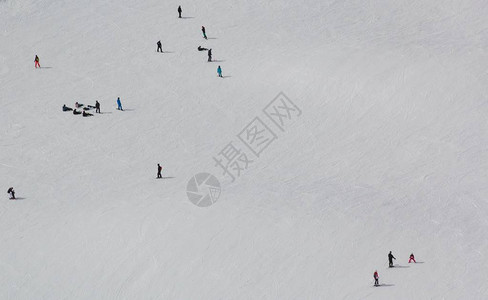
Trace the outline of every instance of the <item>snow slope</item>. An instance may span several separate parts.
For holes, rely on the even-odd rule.
[[[488,4],[481,0],[452,1],[360,0],[332,1],[185,1],[180,3],[159,1],[79,1],[0,0],[0,180],[3,190],[14,185],[19,201],[0,200],[0,299],[488,299],[488,202],[488,73]],[[246,151],[236,135],[257,116],[267,122],[278,138],[257,158],[248,153],[253,160],[233,183],[213,161],[229,142]],[[198,172],[214,173],[223,187],[217,204],[204,208],[193,205],[186,196],[187,181]],[[303,112],[282,132],[268,120],[262,110],[282,90]],[[103,114],[88,118],[61,112],[61,105],[73,106],[75,101],[93,105],[96,99],[100,101]],[[212,49],[216,62],[206,63],[206,53],[196,51],[198,44]],[[387,254],[391,249],[400,268],[387,269]],[[372,274],[377,268],[383,287],[374,288]],[[162,163],[164,180],[155,180],[157,162]],[[115,111],[115,99],[120,95],[125,112]],[[419,264],[407,264],[409,253],[414,252]],[[37,53],[43,68],[35,71],[33,60]],[[200,26],[206,26],[209,41],[202,40]],[[216,78],[216,66],[221,65],[225,79]],[[184,19],[177,19],[177,5],[182,5]],[[155,53],[158,39],[167,53]]]

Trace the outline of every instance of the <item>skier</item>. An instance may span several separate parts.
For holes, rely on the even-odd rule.
[[[74,108],[73,113],[74,115],[78,115],[82,113],[80,112],[75,109]]]
[[[157,43],[158,49],[157,47],[157,52],[159,52],[163,53],[162,46],[162,45],[161,41],[158,41]]]
[[[204,39],[206,39],[207,41],[206,31],[204,26],[202,26],[202,30],[201,28],[203,35]]]
[[[96,109],[96,113],[100,113],[100,104],[97,100],[96,102],[95,109]]]
[[[413,253],[411,253],[409,258],[409,262],[410,264],[412,260],[415,264],[416,263],[415,258]]]
[[[64,104],[62,108],[63,111],[72,111],[73,109],[69,107],[68,107]]]
[[[182,15],[182,10],[180,5],[178,8],[179,18],[182,18],[181,13]]]
[[[208,52],[208,62],[211,62],[212,60],[212,49],[209,49]]]
[[[198,48],[198,51],[208,51],[208,49],[200,46],[198,46],[197,50]]]
[[[222,78],[223,78],[222,74],[222,70],[220,64],[217,69],[218,76]]]
[[[375,270],[373,277],[374,275],[374,285],[377,286],[379,285],[379,276],[377,270]]]
[[[13,188],[14,187],[10,187],[7,192],[9,195],[10,193],[10,198],[11,200],[15,200],[16,199],[15,196],[15,192]]]
[[[120,97],[117,98],[117,102],[118,108],[116,109],[123,111],[122,105],[120,99]]]
[[[397,260],[396,259],[393,255],[391,250],[388,255],[389,265],[389,267],[393,267],[393,259]]]
[[[39,67],[40,69],[41,67],[39,62],[39,58],[36,54],[35,59],[35,68]]]
[[[162,168],[158,162],[158,167],[157,178],[162,178],[161,172],[162,170]]]

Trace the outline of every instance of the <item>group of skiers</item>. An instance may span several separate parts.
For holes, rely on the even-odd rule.
[[[388,255],[389,268],[390,268],[394,267],[393,262],[393,260],[397,260],[396,259],[393,255],[391,250]],[[377,270],[376,269],[373,275],[374,279],[374,286],[379,286],[379,275]],[[409,259],[408,263],[410,263],[413,261],[415,264],[416,262],[415,257],[413,253],[411,253],[409,257]]]
[[[95,101],[95,106],[89,105],[88,104],[85,108],[84,105],[77,102],[75,104],[75,109],[69,107],[64,104],[62,108],[63,113],[64,112],[68,111],[72,111],[74,115],[84,114],[83,115],[84,117],[91,116],[93,116],[93,114],[87,112],[88,110],[95,109],[95,113],[101,113],[100,109],[100,105],[99,101]],[[119,96],[116,101],[117,105],[117,110],[119,110],[123,111],[121,101]],[[80,111],[76,110],[78,109],[82,110]]]
[[[94,115],[86,111],[88,111],[92,109],[95,109],[95,113],[101,113],[100,108],[100,103],[96,100],[95,106],[89,105],[88,104],[85,108],[83,103],[82,105],[78,102],[75,103],[75,109],[68,107],[64,104],[62,108],[63,113],[64,112],[68,111],[72,111],[74,115],[77,115],[82,114],[84,118],[85,117],[93,116]],[[80,111],[76,110],[78,109],[82,110]]]
[[[207,51],[208,58],[207,62],[212,62],[212,48],[208,49],[200,46],[197,47],[198,51]],[[202,26],[201,29],[203,36],[204,40],[208,40],[208,38],[206,34],[206,30],[205,26]],[[157,52],[159,52],[164,53],[162,48],[162,44],[160,40],[157,43]],[[217,71],[218,77],[223,78],[221,65],[220,67],[220,64],[217,68]],[[182,18],[182,10],[181,6],[178,6],[177,12],[178,11],[179,18]]]

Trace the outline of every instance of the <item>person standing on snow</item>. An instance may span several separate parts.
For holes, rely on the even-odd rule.
[[[208,52],[208,62],[211,62],[212,60],[212,49],[209,49]]]
[[[123,111],[122,105],[120,99],[120,97],[117,98],[117,102],[118,108],[116,109]]]
[[[393,255],[391,250],[388,255],[389,265],[389,267],[393,267],[393,259],[397,260],[396,259]]]
[[[377,286],[379,285],[379,276],[377,270],[375,270],[373,277],[374,275],[374,285]]]
[[[182,18],[181,13],[182,15],[182,10],[180,5],[178,8],[179,18]]]
[[[10,193],[10,198],[11,200],[15,200],[16,199],[15,196],[15,192],[13,188],[14,187],[10,187],[7,192],[9,195]]]
[[[161,41],[158,41],[157,44],[157,48],[158,46],[157,51],[158,52],[159,52],[163,53],[162,46],[162,45]]]
[[[202,26],[202,30],[201,28],[203,35],[204,39],[206,39],[207,41],[206,30],[204,26]]]
[[[35,68],[39,68],[37,67],[41,68],[39,61],[39,58],[36,54],[35,59]]]
[[[94,112],[99,113],[100,113],[100,104],[97,100],[96,103],[95,107],[96,111]]]
[[[219,77],[223,78],[222,74],[222,70],[220,64],[217,69],[218,77]]]
[[[158,169],[157,178],[162,178],[161,172],[162,170],[162,166],[161,168],[160,164],[158,164]]]
[[[409,258],[409,262],[407,263],[411,263],[412,260],[415,264],[416,263],[415,258],[413,253],[411,253]]]

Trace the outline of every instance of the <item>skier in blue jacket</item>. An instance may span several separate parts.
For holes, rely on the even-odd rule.
[[[116,109],[123,111],[122,105],[121,104],[120,97],[117,98],[117,102],[118,108]]]
[[[222,74],[222,70],[220,64],[217,69],[218,76],[222,78],[223,78]]]

